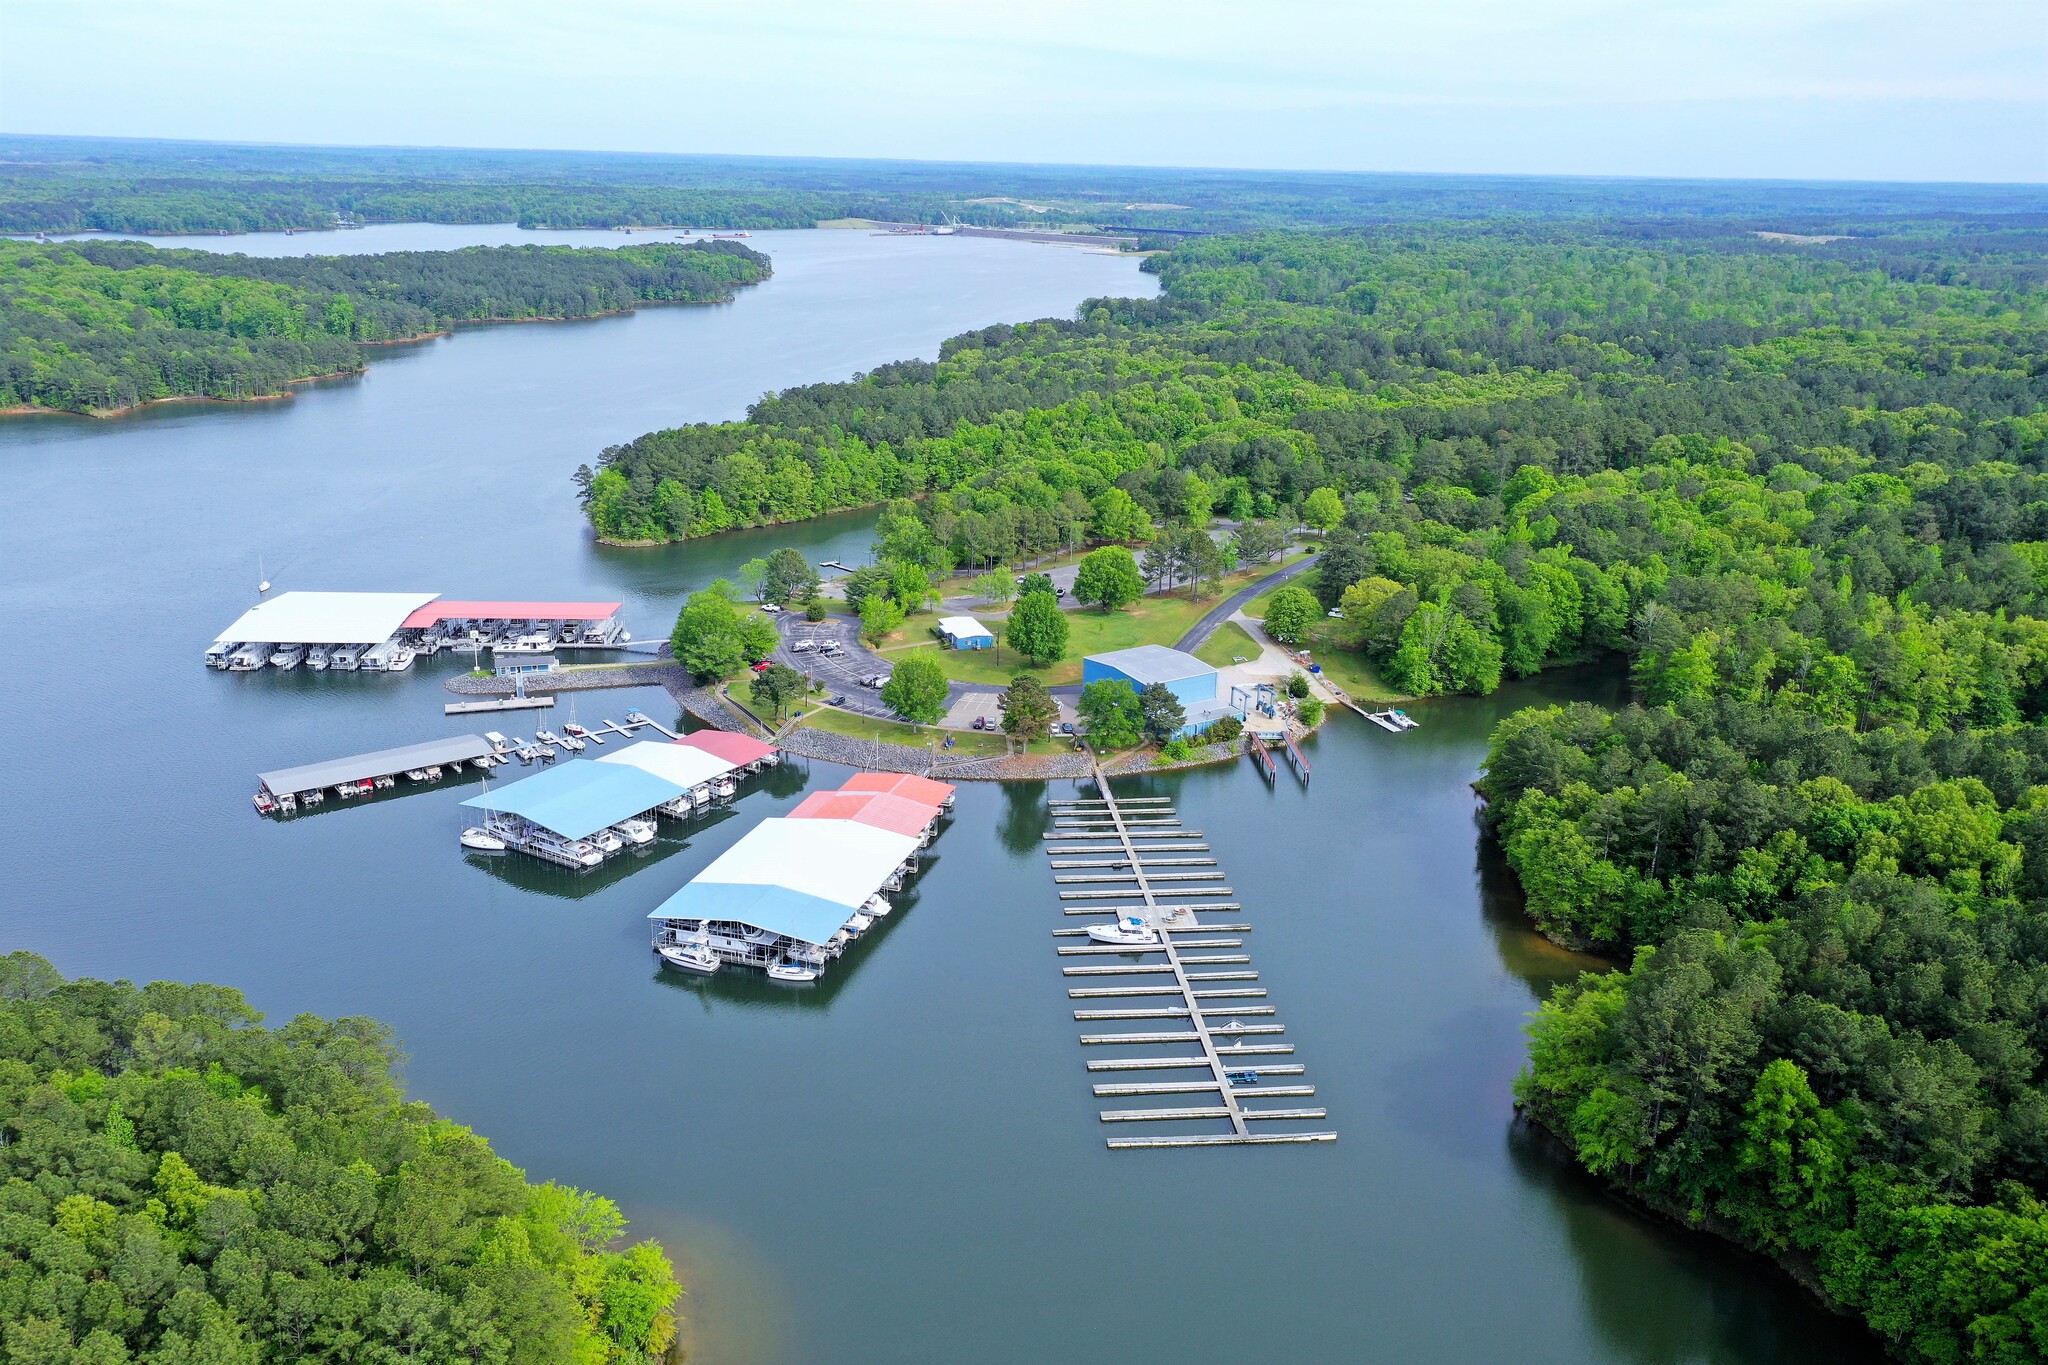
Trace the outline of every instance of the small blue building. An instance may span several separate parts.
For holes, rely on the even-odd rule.
[[[556,671],[559,667],[558,656],[543,654],[539,655],[507,655],[494,657],[495,676],[504,677]]]
[[[991,649],[995,646],[995,637],[992,631],[974,618],[967,616],[954,616],[941,619],[935,628],[946,647],[958,650]]]
[[[1228,714],[1243,720],[1243,712],[1219,697],[1219,671],[1194,656],[1165,646],[1145,645],[1084,658],[1083,686],[1100,681],[1123,681],[1139,692],[1153,683],[1163,684],[1183,704],[1188,722],[1175,737],[1193,737],[1206,731],[1216,720]]]

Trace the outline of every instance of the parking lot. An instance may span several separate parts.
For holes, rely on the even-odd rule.
[[[817,624],[806,621],[800,613],[785,612],[775,618],[783,639],[774,654],[774,660],[793,668],[825,687],[828,696],[845,695],[841,710],[894,720],[893,712],[881,702],[878,689],[862,686],[860,679],[888,670],[886,662],[881,662],[858,640],[858,623],[835,616]],[[827,642],[837,643],[841,650],[835,657],[822,651]],[[799,642],[810,642],[819,647],[799,651],[792,647]]]

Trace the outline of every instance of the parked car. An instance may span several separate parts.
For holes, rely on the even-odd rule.
[[[829,657],[840,655],[843,651],[843,645],[838,640],[826,640],[819,647],[822,654]]]
[[[818,648],[817,641],[809,639],[800,639],[791,643],[790,648],[793,653],[807,652]]]
[[[982,731],[988,729],[987,718],[982,716],[975,716],[971,724],[971,728],[976,731]]]
[[[1326,614],[1329,619],[1344,619],[1342,610],[1337,609],[1330,609]]]
[[[1057,728],[1057,733],[1067,736],[1071,736],[1076,733],[1076,729],[1073,723],[1069,722],[1061,722]]]
[[[768,670],[772,665],[772,661],[766,660],[762,660],[751,665],[751,671],[757,673],[762,673]]]
[[[774,603],[769,603],[765,602],[760,605],[760,610],[765,613],[778,613],[785,609],[781,605]]]
[[[848,700],[846,694],[836,694],[829,698],[829,704],[836,706],[844,706]]]

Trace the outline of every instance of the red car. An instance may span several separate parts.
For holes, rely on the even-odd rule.
[[[751,670],[756,673],[762,673],[768,670],[772,665],[772,661],[765,660],[754,663],[751,667]]]

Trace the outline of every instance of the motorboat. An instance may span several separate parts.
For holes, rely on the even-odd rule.
[[[845,922],[843,927],[849,935],[857,937],[873,926],[874,920],[870,916],[857,912]]]
[[[641,819],[629,819],[617,823],[610,827],[611,832],[616,834],[627,842],[637,846],[650,844],[655,841],[657,832],[653,822]]]
[[[252,798],[256,810],[261,814],[268,815],[273,813],[279,808],[276,800],[268,791],[258,790]]]
[[[605,853],[614,853],[622,850],[626,842],[610,829],[603,829],[590,836],[587,841]]]
[[[566,749],[576,752],[582,752],[586,747],[585,741],[573,735],[565,734],[557,741]]]
[[[880,917],[887,916],[891,911],[892,907],[890,902],[879,893],[868,898],[860,907],[861,913],[873,917]]]
[[[551,745],[560,743],[560,738],[551,731],[542,729],[536,731],[535,739],[541,743]]]
[[[360,667],[361,646],[345,645],[334,648],[330,653],[329,667],[342,671],[354,671]]]
[[[308,650],[305,659],[305,663],[308,668],[317,671],[323,671],[329,667],[332,651],[328,646],[315,646]]]
[[[570,857],[580,866],[587,869],[599,866],[603,862],[604,853],[591,842],[579,840],[565,842],[559,845],[559,849]]]
[[[235,647],[231,641],[217,641],[205,651],[205,661],[209,667],[219,670],[226,670]]]
[[[461,845],[465,848],[478,851],[504,851],[508,846],[507,842],[496,834],[483,827],[471,827],[463,830],[460,836]]]
[[[816,981],[821,973],[816,967],[792,961],[783,961],[772,964],[766,968],[766,975],[772,980],[790,983],[806,983]]]
[[[713,795],[719,799],[729,799],[735,796],[737,791],[736,783],[728,778],[719,778],[712,788]]]
[[[708,945],[701,943],[665,943],[657,946],[655,950],[660,961],[666,966],[706,975],[714,974],[721,966],[721,958]]]
[[[1093,941],[1100,943],[1128,946],[1158,945],[1161,935],[1138,916],[1123,916],[1113,925],[1090,926],[1086,935]]]
[[[288,644],[280,646],[270,657],[269,661],[271,665],[287,671],[296,668],[305,659],[306,647],[301,644]]]
[[[1393,709],[1388,713],[1395,722],[1403,729],[1416,728],[1420,725],[1403,710]]]

